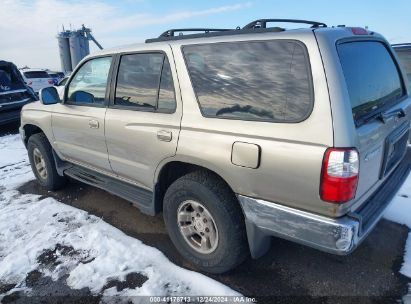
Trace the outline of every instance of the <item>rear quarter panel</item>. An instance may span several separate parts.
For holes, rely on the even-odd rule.
[[[179,76],[184,108],[179,141],[175,160],[186,161],[206,167],[216,172],[229,184],[235,193],[243,195],[262,199],[322,214],[335,214],[336,208],[334,204],[329,204],[322,201],[319,196],[320,179],[323,157],[326,148],[333,145],[333,134],[331,113],[327,85],[321,58],[315,38],[312,31],[308,30],[304,32],[288,32],[272,34],[246,35],[239,37],[225,37],[222,41],[229,41],[275,39],[295,39],[302,42],[307,48],[310,60],[314,91],[314,106],[311,115],[301,123],[280,123],[258,122],[212,118],[206,118],[202,116],[190,80],[181,51],[181,46],[189,43],[184,41],[172,45]],[[261,158],[259,167],[254,169],[237,166],[231,162],[232,147],[234,142],[242,142],[255,144],[261,146]],[[206,42],[220,42],[223,38],[209,38]]]

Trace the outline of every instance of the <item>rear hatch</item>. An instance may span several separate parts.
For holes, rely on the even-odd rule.
[[[350,100],[357,138],[356,147],[360,156],[359,180],[356,195],[356,207],[360,206],[393,171],[402,159],[407,149],[407,142],[409,137],[410,119],[410,100],[407,95],[403,77],[400,68],[393,55],[390,48],[384,41],[374,40],[359,40],[349,41],[345,40],[341,43],[337,43],[337,50],[344,76]]]
[[[11,109],[20,108],[26,103],[34,100],[34,96],[29,92],[20,75],[17,69],[13,64],[9,63],[3,61],[0,65],[0,111],[6,111]]]
[[[28,72],[24,72],[24,76],[25,76],[27,80],[27,84],[32,87],[35,92],[37,92],[41,89],[45,87],[52,86],[54,83],[52,79],[46,71],[26,71]]]

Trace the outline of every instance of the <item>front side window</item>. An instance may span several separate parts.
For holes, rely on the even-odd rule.
[[[311,112],[313,101],[312,86],[307,51],[303,45],[294,41],[278,40],[268,41],[222,43],[184,46],[183,51],[193,86],[199,102],[203,115],[209,117],[278,122],[296,122],[304,120]]]
[[[118,73],[114,104],[115,106],[132,107],[140,110],[159,111],[166,111],[164,112],[174,111],[176,105],[174,93],[174,88],[170,66],[167,58],[162,53],[151,53],[147,54],[138,54],[122,55]]]
[[[69,85],[68,90],[67,100],[69,103],[82,104],[89,104],[100,105],[104,104],[106,93],[108,79],[112,58],[110,57],[103,57],[89,60],[84,64],[81,67],[74,76]]]

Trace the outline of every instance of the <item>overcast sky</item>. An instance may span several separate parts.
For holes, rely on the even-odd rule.
[[[76,29],[83,24],[91,28],[96,39],[105,47],[110,47],[144,41],[147,38],[155,37],[169,28],[190,27],[230,27],[242,26],[255,19],[264,18],[289,18],[321,21],[331,25],[345,24],[355,26],[368,26],[372,30],[382,33],[391,43],[411,42],[411,0],[364,0],[329,1],[325,0],[296,1],[272,0],[211,0],[205,1],[183,0],[120,0],[116,1],[92,0],[0,0],[0,60],[12,61],[20,67],[24,66],[57,69],[61,69],[56,36],[62,27]],[[91,41],[91,51],[96,49]]]

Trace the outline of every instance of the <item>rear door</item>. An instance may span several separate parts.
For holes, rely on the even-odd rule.
[[[170,47],[166,46],[163,50],[126,54],[120,55],[116,79],[113,83],[111,101],[105,118],[105,133],[110,163],[113,170],[118,176],[147,188],[152,188],[155,169],[164,158],[175,156],[180,129],[180,124],[182,112],[179,94],[173,58]]]
[[[358,198],[364,194],[379,181],[384,180],[393,170],[402,158],[406,150],[410,121],[410,102],[408,98],[401,72],[387,45],[383,41],[365,40],[363,41],[350,41],[337,44],[337,49],[350,98],[352,113],[356,128],[360,158],[360,178],[356,197]]]

